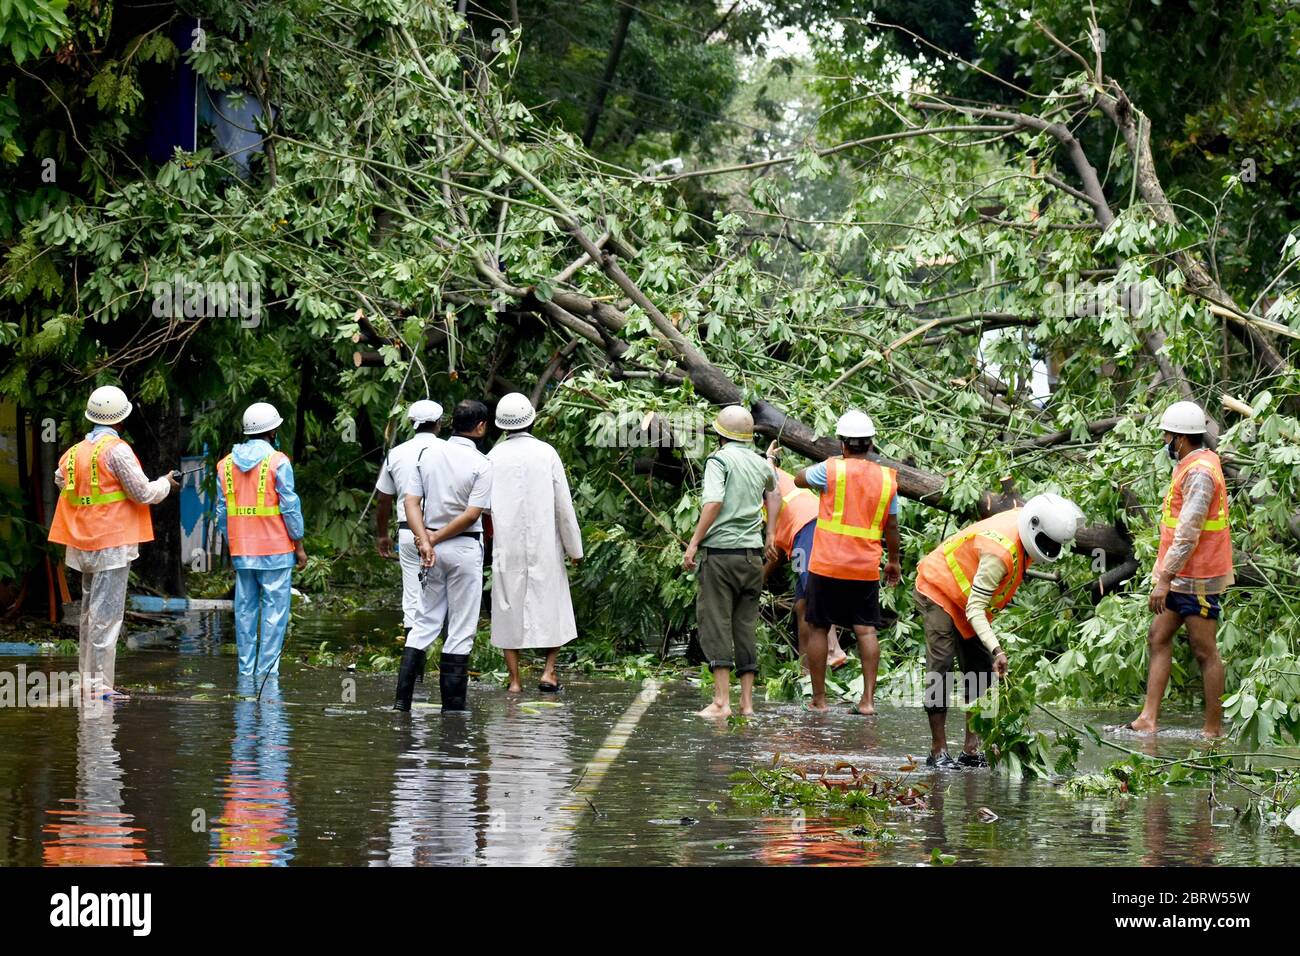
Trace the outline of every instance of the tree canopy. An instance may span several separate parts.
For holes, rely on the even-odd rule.
[[[566,458],[593,553],[582,579],[586,626],[631,646],[689,628],[693,588],[677,569],[694,510],[700,426],[722,402],[750,404],[762,433],[817,458],[840,411],[859,405],[876,418],[882,454],[900,465],[905,551],[911,566],[1010,475],[1021,493],[1057,490],[1081,503],[1091,524],[1058,583],[1036,581],[1006,618],[1015,649],[1044,695],[1079,700],[1136,695],[1143,681],[1144,581],[1158,540],[1155,519],[1167,480],[1154,421],[1169,400],[1194,397],[1216,418],[1233,488],[1232,523],[1243,583],[1221,635],[1242,736],[1259,741],[1300,732],[1296,565],[1297,383],[1293,368],[1297,243],[1292,166],[1300,12],[1255,4],[1080,5],[1057,2],[720,5],[690,2],[467,5],[344,0],[183,4],[203,24],[188,44],[173,40],[179,19],[127,4],[0,0],[19,13],[0,36],[10,55],[0,76],[0,159],[12,174],[0,193],[2,392],[27,408],[56,412],[70,441],[89,388],[120,380],[147,401],[185,409],[190,451],[221,454],[245,403],[265,398],[293,409],[293,450],[313,532],[338,550],[358,545],[373,471],[409,400],[529,392],[542,407],[539,428]],[[183,63],[201,78],[200,93],[229,111],[255,102],[263,143],[248,169],[212,135],[156,164],[139,145],[158,118],[152,93]],[[174,278],[198,284],[244,283],[261,297],[257,322],[156,307]],[[920,629],[901,613],[896,654]],[[781,45],[782,28],[801,30],[807,50]]]

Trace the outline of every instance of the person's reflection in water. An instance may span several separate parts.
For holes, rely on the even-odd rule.
[[[44,827],[43,857],[46,866],[112,866],[139,865],[147,862],[142,836],[144,829],[133,825],[133,817],[124,811],[124,775],[114,743],[116,728],[113,704],[78,710],[78,738],[77,797],[61,801],[63,808],[46,810],[51,819]]]
[[[417,705],[410,720],[399,727],[401,753],[394,776],[387,859],[378,865],[400,866],[473,864],[479,840],[475,826],[482,830],[483,822],[476,797],[477,785],[482,772],[474,752],[469,713],[458,712],[441,715]]]
[[[258,700],[259,681],[250,676],[240,678],[237,691],[241,698],[235,705],[235,734],[232,744],[229,774],[225,779],[224,803],[220,817],[211,822],[211,866],[283,866],[289,863],[296,848],[297,825],[289,790],[289,744],[288,723],[276,674],[268,675]]]
[[[570,752],[572,714],[568,706],[547,706],[551,701],[507,700],[504,712],[494,709],[486,714],[484,730],[487,765],[484,793],[488,822],[477,856],[482,863],[531,866],[569,863],[570,841],[575,814],[567,808],[586,799],[570,791],[578,783]]]

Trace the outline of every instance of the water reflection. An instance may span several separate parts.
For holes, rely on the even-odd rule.
[[[570,792],[575,782],[570,751],[572,736],[572,714],[568,706],[547,707],[511,699],[503,711],[490,714],[484,726],[486,775],[484,798],[489,809],[489,824],[477,857],[483,863],[530,866],[568,863],[573,814],[568,809],[578,798]]]
[[[212,821],[210,866],[285,866],[292,860],[296,848],[297,824],[289,788],[289,740],[288,723],[277,675],[268,676],[258,699],[258,682],[250,677],[241,677],[237,691],[242,699],[235,703],[235,729],[221,815]]]
[[[515,701],[472,702],[469,714],[446,714],[416,707],[408,724],[401,728],[402,751],[394,777],[386,863],[397,866],[464,864],[546,865],[567,862],[570,852],[574,774],[570,754],[572,717],[567,708]]]
[[[464,865],[473,862],[485,825],[486,813],[480,811],[479,781],[481,777],[469,723],[462,714],[444,715],[417,706],[409,719],[397,717],[401,751],[394,777],[386,864],[394,866],[435,865],[443,864]]]
[[[45,835],[42,847],[44,863],[49,866],[108,866],[139,865],[147,862],[143,838],[144,828],[135,825],[131,814],[124,811],[124,774],[115,744],[116,727],[115,704],[107,704],[100,708],[78,709],[77,746],[77,797],[60,801],[60,808],[46,810],[48,821],[41,830]]]

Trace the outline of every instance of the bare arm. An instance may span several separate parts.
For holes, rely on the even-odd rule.
[[[704,503],[694,532],[685,552],[683,563],[686,570],[691,571],[695,570],[696,564],[695,556],[701,541],[705,537],[722,510],[722,501]]]
[[[886,585],[895,586],[901,581],[901,562],[900,539],[898,524],[898,516],[894,514],[889,514],[886,519],[884,534],[887,551],[887,560],[885,570]]]
[[[382,492],[377,492],[376,527],[376,543],[378,552],[381,556],[387,558],[392,554],[392,544],[389,532],[390,519],[393,511],[394,495]]]

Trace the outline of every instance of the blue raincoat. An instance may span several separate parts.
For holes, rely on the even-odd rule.
[[[290,551],[282,554],[231,556],[236,576],[234,608],[236,638],[240,675],[255,675],[262,679],[267,673],[278,674],[279,663],[290,612],[292,570],[295,564],[295,553]],[[294,490],[294,478],[291,463],[286,460],[275,471],[276,492],[279,498],[280,516],[291,539],[296,542],[304,537],[304,525],[300,501]],[[260,438],[234,445],[232,452],[233,464],[243,472],[251,471],[276,449]],[[216,515],[219,528],[228,541],[226,503],[224,493],[216,495]],[[258,642],[259,622],[261,633],[260,648]]]

